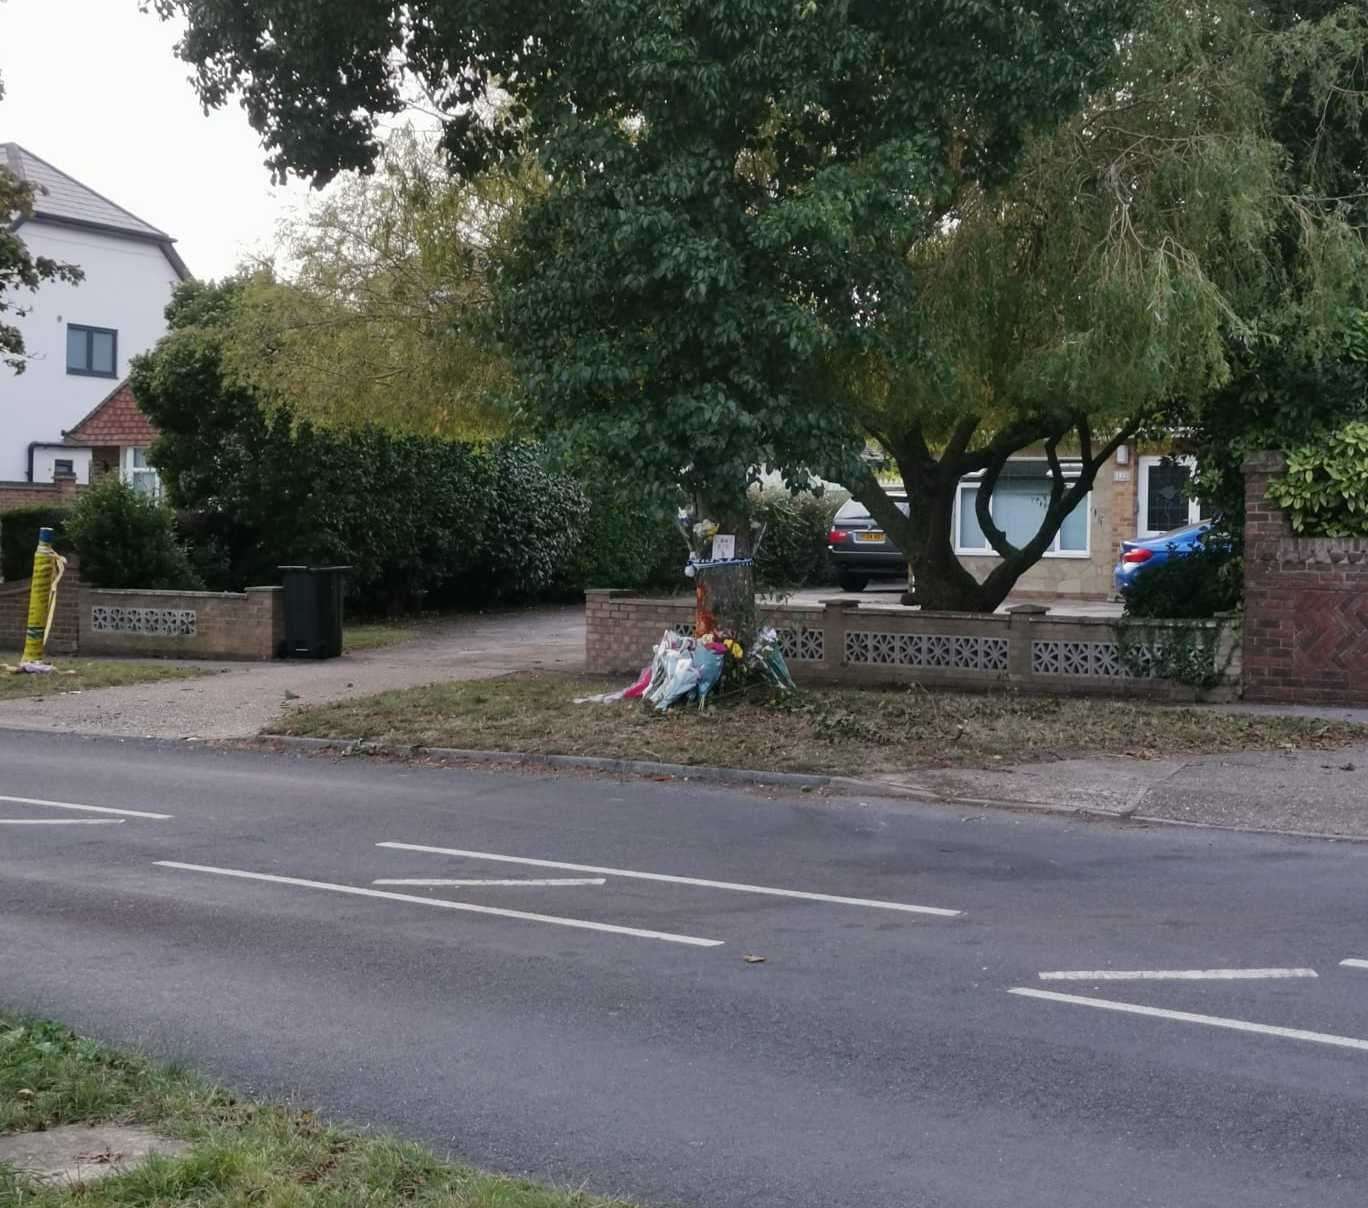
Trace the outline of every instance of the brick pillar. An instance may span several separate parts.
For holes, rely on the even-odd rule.
[[[622,670],[620,651],[624,618],[613,614],[613,601],[636,596],[634,591],[623,589],[588,589],[585,593],[586,608],[585,617],[585,667],[590,674],[597,674]]]
[[[1252,700],[1274,697],[1291,687],[1294,675],[1298,597],[1290,585],[1280,585],[1279,544],[1292,534],[1287,514],[1267,497],[1268,484],[1285,470],[1286,462],[1282,455],[1272,451],[1253,454],[1244,463],[1246,520],[1244,569],[1245,601],[1242,671],[1247,697]]]

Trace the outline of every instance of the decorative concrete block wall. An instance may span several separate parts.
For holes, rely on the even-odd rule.
[[[1295,536],[1286,514],[1267,497],[1268,484],[1286,468],[1281,454],[1260,453],[1245,462],[1246,513],[1244,662],[1246,700],[1267,702],[1368,706],[1368,539],[1333,539]]]
[[[148,655],[202,659],[269,659],[277,656],[284,634],[283,590],[278,587],[258,587],[235,593],[87,589],[81,593],[79,647],[82,654],[133,656]]]
[[[819,607],[759,606],[760,623],[775,626],[793,672],[800,680],[872,684],[903,681],[950,687],[1015,687],[1026,691],[1146,696],[1167,699],[1231,699],[1238,695],[1240,653],[1235,626],[1228,621],[1119,623],[1109,618],[1052,616],[1040,605],[1021,605],[1008,614],[932,612],[893,607],[861,607],[858,601],[842,597]],[[642,668],[665,630],[692,633],[694,606],[690,598],[650,599],[610,590],[586,593],[586,665],[591,672],[630,674]],[[1203,690],[1163,675],[1181,649],[1209,658],[1216,682]]]

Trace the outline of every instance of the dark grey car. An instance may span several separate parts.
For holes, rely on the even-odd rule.
[[[852,592],[862,591],[873,578],[906,580],[908,571],[906,559],[872,518],[863,504],[851,498],[837,511],[828,539],[828,546],[841,589]],[[889,495],[905,515],[909,511],[905,494],[890,491]]]

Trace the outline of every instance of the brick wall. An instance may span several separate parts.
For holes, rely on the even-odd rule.
[[[1245,461],[1246,517],[1244,666],[1246,700],[1269,702],[1368,706],[1368,540],[1295,537],[1286,514],[1267,498],[1268,483],[1282,472],[1286,464],[1279,454],[1261,452]]]
[[[35,505],[49,505],[58,506],[72,503],[81,486],[73,479],[65,479],[52,483],[0,482],[0,513],[14,508]]]
[[[71,654],[77,651],[79,635],[79,605],[81,586],[78,560],[73,557],[68,560],[67,570],[59,586],[57,608],[48,642],[47,652],[54,655]],[[17,660],[23,649],[29,603],[30,579],[0,584],[0,658],[7,660],[11,655]]]
[[[1006,614],[933,612],[894,607],[865,606],[848,597],[817,607],[758,606],[760,623],[778,629],[787,660],[799,682],[883,683],[898,681],[962,688],[1014,687],[1029,691],[1077,694],[1135,695],[1163,699],[1232,699],[1238,691],[1240,650],[1233,625],[1223,622],[1149,622],[1122,627],[1109,618],[1055,616],[1039,605],[1020,605]],[[634,675],[647,663],[664,630],[692,631],[693,602],[690,598],[648,599],[623,591],[586,592],[586,666],[591,672]],[[1180,648],[1187,641],[1208,650],[1220,682],[1201,691],[1155,673],[1160,650]]]
[[[158,656],[209,659],[268,659],[276,657],[284,636],[283,590],[278,587],[257,587],[242,593],[223,593],[91,589],[81,592],[79,616],[81,653],[124,656]]]

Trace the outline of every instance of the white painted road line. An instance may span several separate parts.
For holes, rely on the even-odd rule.
[[[606,878],[501,879],[375,879],[373,885],[424,887],[537,887],[602,886],[606,884]]]
[[[58,809],[158,820],[170,820],[173,816],[168,814],[97,806],[5,795],[0,795],[0,802],[37,806]]]
[[[722,946],[724,941],[515,910],[392,892],[271,874],[169,861],[155,861],[156,866],[240,879],[330,891],[343,894],[410,903],[465,912],[482,914],[580,929],[656,940],[698,947]]]
[[[1112,980],[1242,980],[1294,978],[1317,978],[1317,972],[1308,968],[1249,968],[1245,969],[1166,970],[1149,970],[1127,971],[1110,970],[1042,972],[1037,975],[1043,980],[1103,981]]]
[[[690,877],[584,865],[550,860],[526,858],[485,852],[396,842],[381,842],[376,845],[385,848],[565,870],[610,876],[814,901],[843,905],[951,917],[957,917],[963,913],[957,910],[770,887]]]
[[[68,826],[73,825],[113,825],[122,824],[127,820],[121,818],[117,819],[0,819],[0,825]]]
[[[1358,969],[1368,969],[1368,960],[1356,958],[1351,958],[1340,961],[1340,966],[1343,967]]]
[[[1033,988],[1013,987],[1008,992],[1015,995],[1107,1010],[1197,1024],[1244,1032],[1318,1043],[1339,1047],[1368,1051],[1368,1040],[1345,1037],[1311,1031],[1256,1023],[1234,1019],[1066,994]]]

